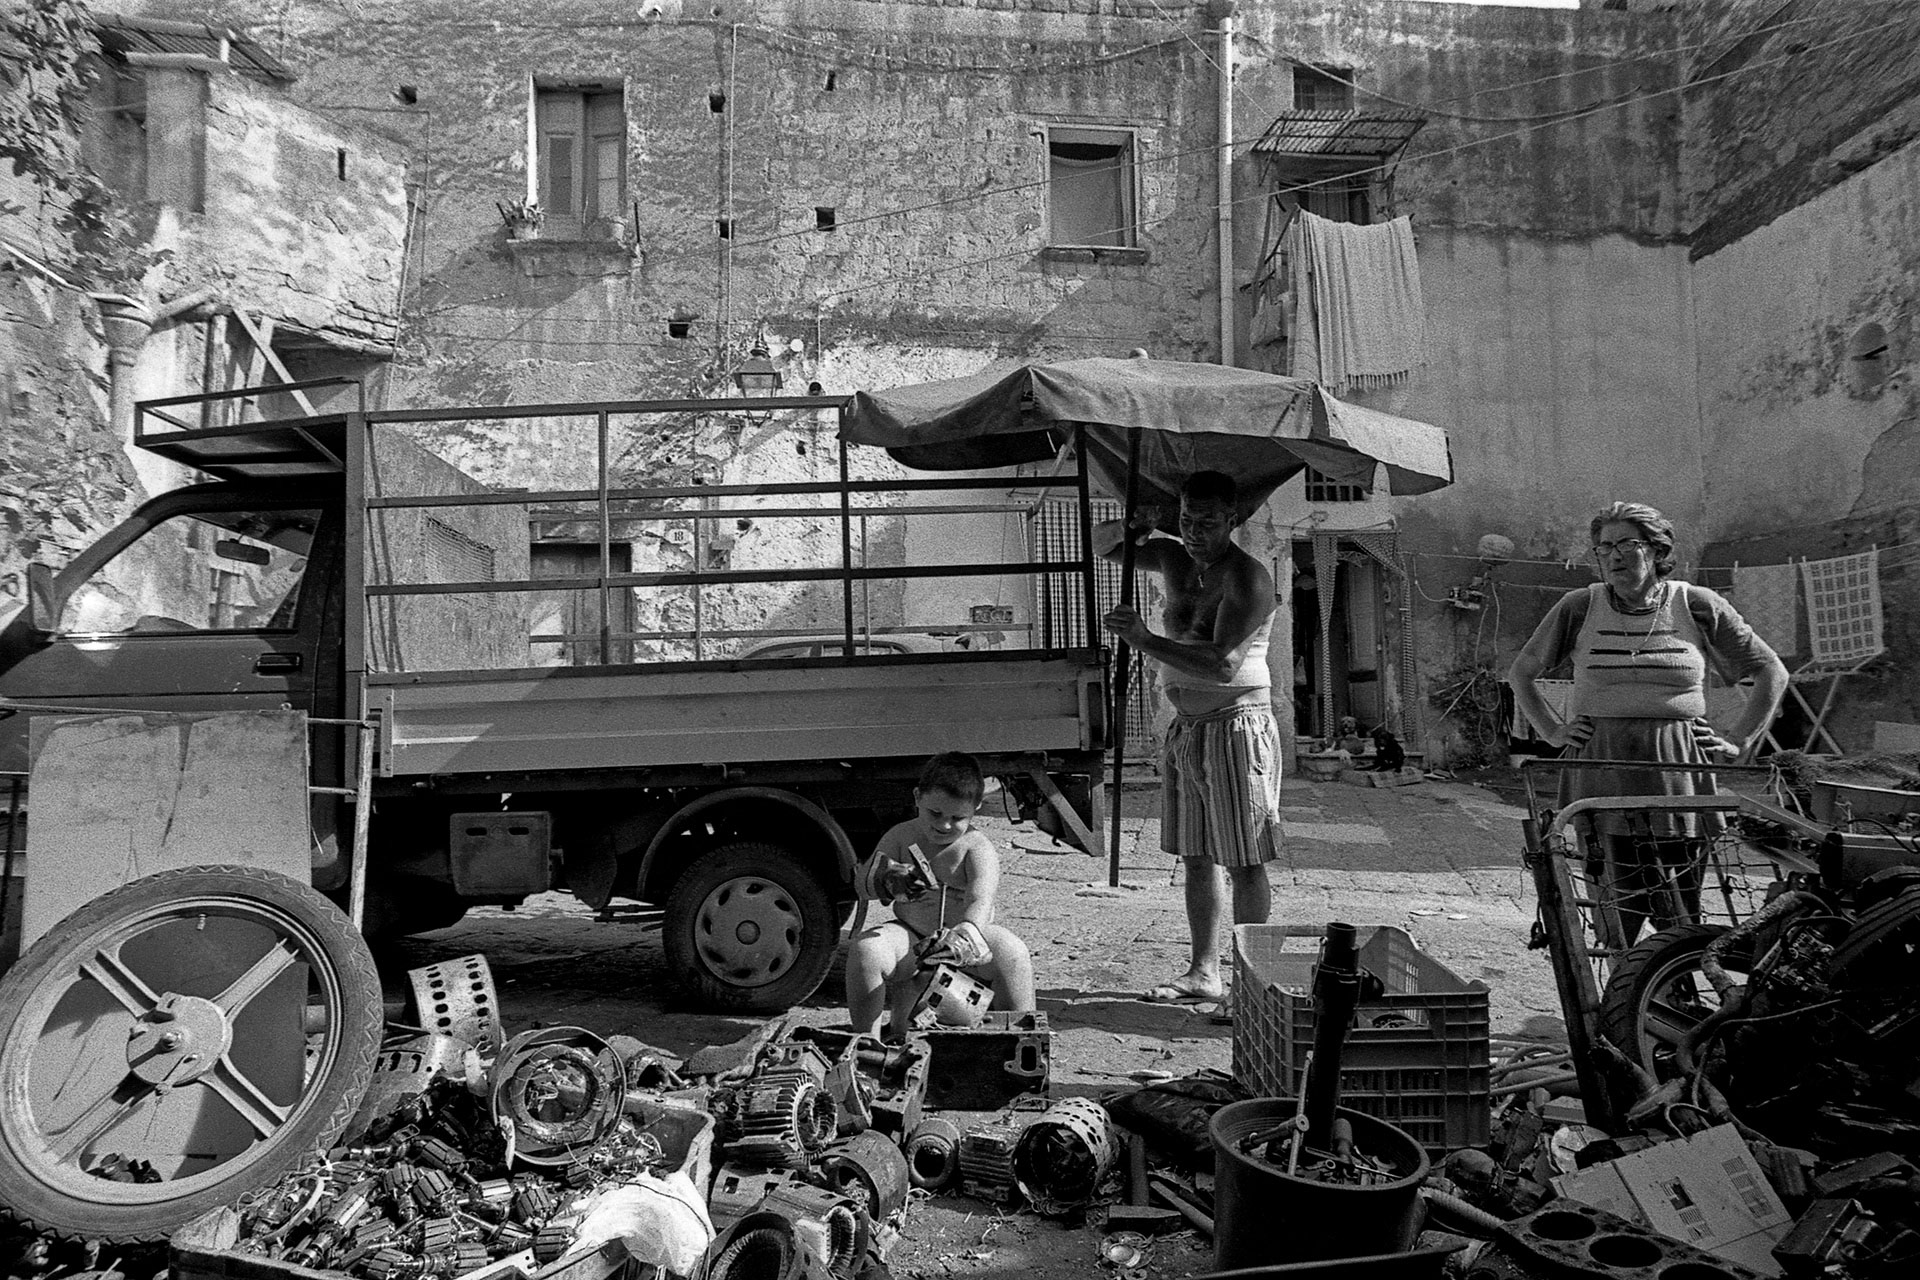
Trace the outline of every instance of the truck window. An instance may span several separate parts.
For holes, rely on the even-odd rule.
[[[317,509],[184,512],[166,519],[126,547],[71,592],[61,612],[58,630],[67,636],[212,631],[291,630],[319,514]]]

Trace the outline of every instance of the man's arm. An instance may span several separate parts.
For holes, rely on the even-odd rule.
[[[1159,507],[1143,506],[1136,509],[1133,526],[1136,549],[1136,566],[1154,571],[1165,571],[1167,554],[1180,548],[1177,540],[1160,535],[1155,529],[1161,513]],[[1093,550],[1100,558],[1116,563],[1121,561],[1126,523],[1122,518],[1095,523],[1092,529]]]
[[[1224,683],[1231,677],[1250,638],[1276,609],[1271,575],[1256,559],[1242,555],[1232,563],[1210,637],[1165,637],[1152,632],[1132,608],[1116,608],[1107,615],[1108,629],[1141,652],[1185,674]]]

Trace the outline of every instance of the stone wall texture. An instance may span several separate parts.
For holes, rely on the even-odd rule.
[[[992,362],[1148,351],[1163,358],[1217,360],[1215,19],[1209,6],[1177,0],[553,0],[537,8],[495,0],[289,0],[284,4],[129,0],[127,11],[241,23],[300,76],[288,94],[214,92],[207,185],[244,195],[194,264],[296,324],[398,345],[376,394],[392,407],[724,394],[747,348],[764,339],[789,389],[838,393],[973,372]],[[1869,518],[1920,500],[1910,361],[1913,318],[1919,9],[1828,0],[1627,4],[1552,10],[1378,0],[1241,3],[1233,109],[1234,286],[1246,283],[1264,252],[1262,211],[1279,176],[1248,148],[1291,97],[1296,65],[1350,69],[1360,111],[1421,109],[1428,123],[1393,165],[1394,212],[1411,215],[1425,278],[1431,358],[1404,386],[1358,399],[1443,426],[1452,438],[1458,483],[1434,495],[1317,512],[1290,490],[1263,519],[1262,539],[1279,543],[1332,521],[1396,521],[1417,576],[1413,625],[1421,671],[1504,666],[1558,590],[1583,582],[1587,514],[1615,497],[1651,500],[1677,518],[1689,562],[1709,543]],[[528,108],[533,87],[589,80],[624,86],[630,245],[512,242],[497,209],[528,193]],[[751,424],[680,417],[616,420],[609,451],[617,484],[824,477],[832,473],[831,429],[811,417]],[[1046,255],[1045,123],[1137,129],[1140,255]],[[491,483],[578,485],[594,473],[592,430],[557,418],[422,431],[423,443]],[[741,531],[731,552],[739,568],[811,564],[836,551],[831,533],[793,521]],[[707,603],[740,626],[810,625],[836,615],[836,601],[802,588]],[[1490,532],[1518,547],[1500,608],[1474,617],[1435,602],[1476,572],[1475,547]],[[882,607],[923,619],[1007,592],[983,582],[890,592]],[[1872,322],[1887,331],[1894,374],[1866,395],[1849,391],[1847,346]],[[918,549],[877,519],[870,531],[877,564],[965,544],[949,527]],[[692,543],[662,535],[634,543],[634,567],[690,568]],[[350,148],[362,189],[338,190],[338,148]],[[684,620],[686,600],[643,601],[645,617]],[[985,514],[976,542],[1004,542],[1003,518]],[[244,267],[215,260],[229,240],[248,248]]]

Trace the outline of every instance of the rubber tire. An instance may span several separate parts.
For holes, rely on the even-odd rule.
[[[163,1242],[182,1224],[255,1188],[268,1185],[336,1141],[357,1112],[370,1082],[385,1019],[379,976],[365,942],[344,914],[315,889],[278,873],[246,866],[210,865],[163,872],[128,883],[83,906],[39,939],[0,981],[0,1151],[0,1211],[35,1230],[118,1244]],[[26,1129],[24,1084],[34,1042],[17,1039],[32,1001],[50,983],[65,983],[39,1013],[51,1015],[70,982],[74,962],[97,951],[121,923],[149,913],[166,899],[243,898],[268,905],[309,934],[316,961],[328,963],[340,993],[336,1051],[279,1130],[225,1162],[207,1184],[180,1196],[131,1205],[85,1199],[45,1180],[15,1147]],[[102,1180],[102,1188],[124,1185]]]
[[[805,1001],[821,986],[833,963],[838,945],[840,915],[828,891],[800,858],[779,846],[762,842],[743,842],[717,847],[700,857],[678,878],[666,900],[663,932],[667,959],[691,1001],[700,1008],[724,1012],[769,1014],[783,1012]],[[801,917],[799,954],[783,974],[762,986],[744,987],[727,981],[704,962],[695,943],[699,912],[709,895],[730,880],[749,876],[762,878],[779,886]]]
[[[1692,923],[1663,929],[1639,941],[1619,959],[1602,995],[1596,1020],[1596,1029],[1631,1059],[1663,1081],[1674,1075],[1669,1058],[1657,1056],[1653,1045],[1643,1032],[1641,1009],[1651,989],[1682,972],[1696,972],[1710,942],[1728,931],[1724,925]],[[1731,972],[1744,974],[1751,958],[1737,949],[1725,964]]]

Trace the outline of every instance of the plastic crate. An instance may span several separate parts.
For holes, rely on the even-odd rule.
[[[1343,1051],[1341,1104],[1399,1125],[1433,1153],[1486,1145],[1490,1136],[1490,1023],[1488,987],[1464,980],[1418,949],[1407,932],[1390,926],[1360,926],[1360,967],[1381,979],[1387,994],[1361,1003]],[[1317,927],[1264,924],[1235,926],[1233,1068],[1236,1078],[1258,1096],[1298,1097],[1316,1026],[1312,987],[1323,930]]]

